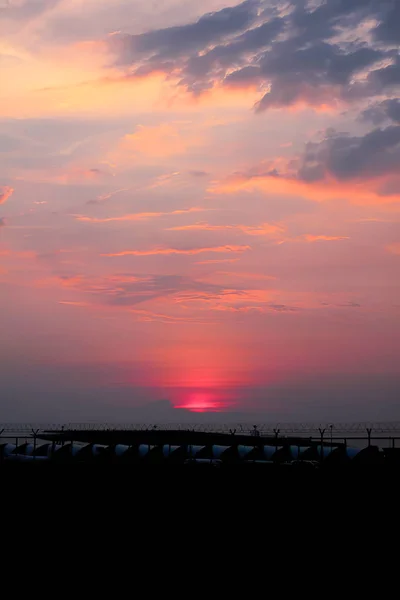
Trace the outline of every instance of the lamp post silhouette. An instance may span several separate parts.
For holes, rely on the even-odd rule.
[[[371,445],[371,438],[372,428],[367,428],[366,431],[367,431],[368,441],[368,447],[372,446]]]
[[[275,440],[275,453],[277,452],[278,446],[278,438],[280,431],[280,429],[278,428],[274,428]]]
[[[324,454],[323,441],[325,432],[325,428],[319,428],[319,432],[321,437],[320,441],[321,445],[321,450],[320,459],[322,463],[324,456]]]

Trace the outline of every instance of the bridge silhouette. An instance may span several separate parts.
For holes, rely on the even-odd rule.
[[[353,463],[358,464],[400,464],[400,422],[395,422],[381,423],[339,423],[319,424],[311,423],[289,424],[192,424],[138,424],[84,423],[59,425],[55,424],[4,424],[0,426],[0,458],[2,462],[72,462],[151,464],[237,464],[292,465],[305,464],[316,465]]]

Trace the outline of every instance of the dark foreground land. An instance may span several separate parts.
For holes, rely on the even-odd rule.
[[[13,439],[1,444],[0,467],[0,487],[11,501],[23,499],[21,511],[25,514],[32,502],[41,503],[44,507],[57,506],[68,498],[66,516],[74,506],[89,511],[99,509],[117,515],[120,510],[133,512],[132,503],[144,500],[144,509],[151,507],[152,514],[165,515],[167,503],[192,512],[191,520],[197,519],[206,509],[226,513],[228,509],[244,511],[247,516],[271,514],[271,502],[288,503],[290,515],[294,510],[301,521],[298,503],[308,502],[315,510],[324,510],[325,503],[333,498],[336,506],[346,507],[350,492],[360,497],[360,507],[375,494],[386,500],[396,496],[395,487],[400,477],[400,449],[391,447],[384,449],[372,444],[353,448],[343,440],[318,440],[306,437],[259,436],[158,429],[154,430],[66,430],[42,432],[28,439]]]

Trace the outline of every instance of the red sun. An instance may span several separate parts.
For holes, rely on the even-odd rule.
[[[175,406],[175,408],[184,409],[193,412],[203,413],[204,412],[219,412],[223,411],[226,407],[224,402],[216,400],[212,393],[206,392],[194,392],[189,395],[188,398],[181,403]]]
[[[175,408],[180,409],[184,409],[193,412],[201,413],[208,412],[222,412],[228,409],[233,403],[226,399],[222,399],[215,394],[208,391],[200,391],[188,392],[182,400],[175,404]]]

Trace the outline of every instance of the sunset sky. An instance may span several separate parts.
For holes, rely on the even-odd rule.
[[[269,421],[400,419],[400,2],[396,0],[248,0],[241,3],[225,0],[0,0],[0,421],[161,420],[246,418],[256,412]]]

